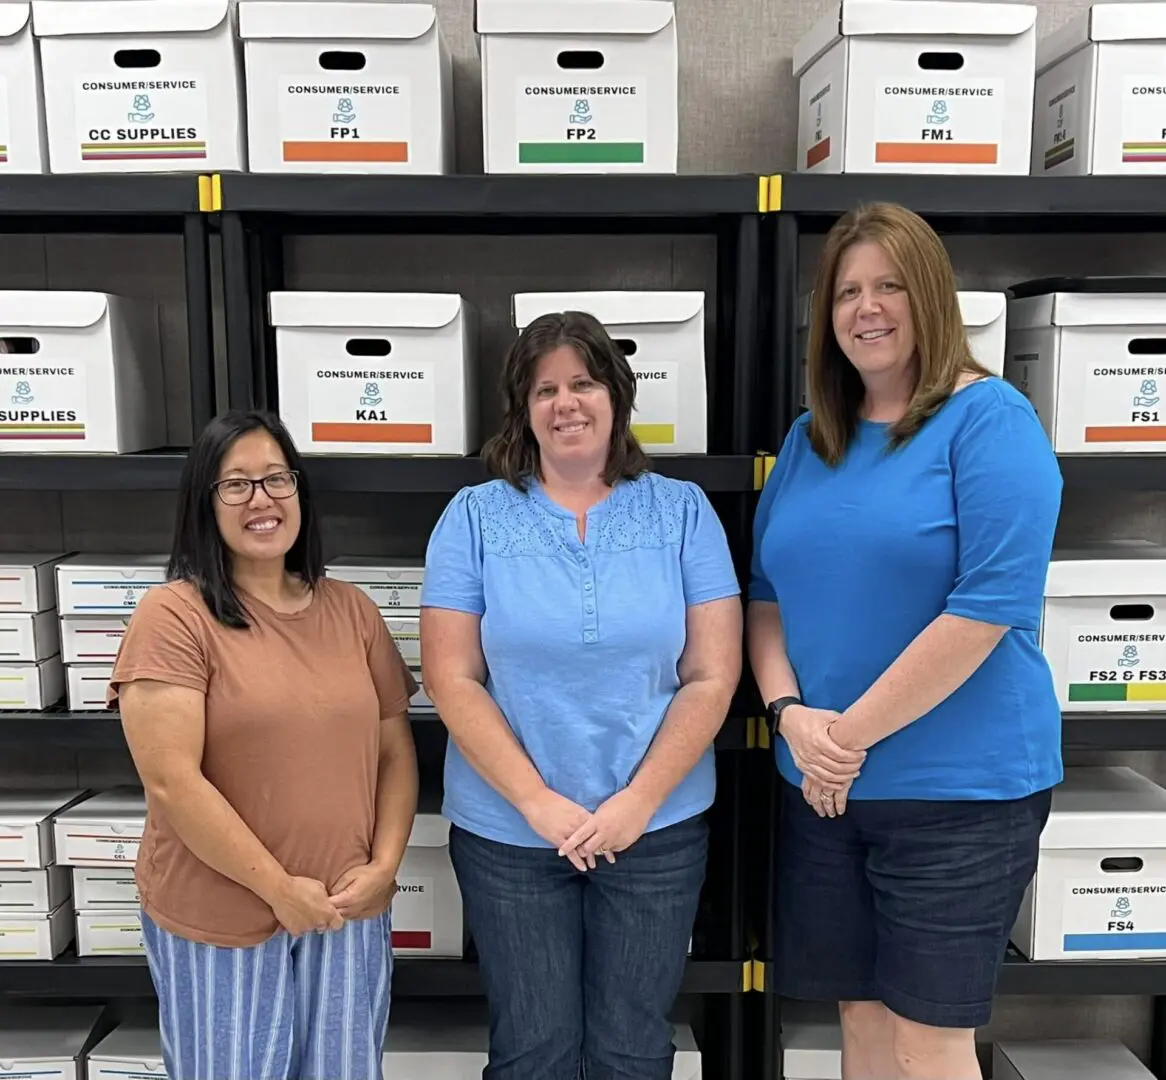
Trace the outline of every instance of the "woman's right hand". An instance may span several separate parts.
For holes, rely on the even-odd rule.
[[[520,809],[530,827],[541,837],[557,849],[581,827],[591,816],[586,809],[547,787]],[[567,853],[567,858],[579,871],[586,871],[589,867],[573,849]]]
[[[829,727],[842,715],[834,711],[811,708],[803,705],[789,705],[781,711],[779,734],[785,739],[795,763],[800,772],[833,789],[840,789],[854,780],[866,756],[865,751],[849,750],[838,746],[830,736]]]
[[[278,921],[291,936],[298,937],[313,931],[339,930],[344,926],[344,920],[330,899],[328,892],[323,883],[311,878],[289,876],[283,883],[271,906]]]

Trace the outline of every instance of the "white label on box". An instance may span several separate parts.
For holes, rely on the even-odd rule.
[[[53,361],[45,364],[25,363],[16,355],[0,356],[0,439],[31,440],[47,442],[82,441],[86,434],[86,390],[85,369],[82,364],[70,361]]]
[[[1066,884],[1063,915],[1063,952],[1082,952],[1166,949],[1166,880],[1136,880],[1128,883],[1102,878],[1069,880]]]
[[[1121,149],[1122,164],[1155,163],[1166,162],[1166,73],[1156,75],[1125,75],[1122,106]]]
[[[431,362],[396,362],[391,370],[356,370],[324,365],[316,371],[309,392],[312,442],[317,444],[338,443],[413,443],[424,445],[432,443],[436,406],[435,365]]]
[[[7,1063],[0,1067],[0,1079],[5,1080],[67,1080],[76,1080],[80,1075],[77,1070],[78,1066],[74,1060],[70,1059],[67,1065],[60,1064],[60,1058],[45,1059],[20,1059],[19,1063],[13,1064],[12,1071],[8,1071]]]
[[[518,164],[643,164],[648,133],[645,78],[600,79],[585,77],[573,84],[565,77],[558,79],[524,79],[519,81],[516,119]]]
[[[1078,151],[1076,140],[1079,136],[1078,115],[1079,95],[1075,82],[1055,94],[1047,103],[1049,114],[1048,126],[1049,138],[1043,152],[1043,169],[1048,170],[1072,160]]]
[[[1082,437],[1092,450],[1116,442],[1139,442],[1149,452],[1166,446],[1166,364],[1145,363],[1138,364],[1129,357],[1117,359],[1111,366],[1099,358],[1088,363],[1082,398],[1088,415]]]
[[[679,364],[673,361],[635,362],[632,366],[636,381],[635,409],[632,418],[632,430],[640,442],[656,445],[668,445],[676,443],[676,430],[679,408]]]
[[[135,864],[141,841],[141,837],[106,835],[93,831],[103,826],[77,826],[77,831],[68,831],[64,837],[64,852],[58,851],[58,862],[68,864],[100,863],[105,864],[123,863]]]
[[[358,585],[381,609],[392,610],[415,610],[419,608],[422,587],[420,583],[393,584],[376,582],[363,582]]]
[[[405,163],[409,161],[409,148],[412,135],[409,79],[347,81],[283,78],[280,86],[279,109],[282,160],[287,163]]]
[[[808,134],[806,157],[803,168],[808,170],[828,160],[833,150],[839,148],[832,145],[832,137],[836,129],[833,111],[833,103],[838,97],[832,93],[832,84],[828,82],[822,87],[814,92],[809,99],[809,111],[812,125],[812,129]]]
[[[403,659],[409,664],[420,664],[420,637],[418,621],[414,620],[408,622],[386,619],[386,625]]]
[[[114,911],[106,915],[100,915],[90,918],[82,916],[87,920],[83,923],[84,945],[79,950],[80,955],[130,955],[143,954],[145,950],[140,918],[119,917]]]
[[[76,868],[74,884],[75,904],[78,910],[88,910],[95,908],[135,906],[140,903],[140,896],[133,872],[128,866],[124,873],[108,870]]]
[[[35,910],[38,893],[37,886],[38,882],[31,873],[19,879],[6,879],[0,880],[0,911],[7,910],[19,910],[31,911]],[[39,880],[44,880],[42,875]]]
[[[9,922],[0,921],[0,959],[18,959],[35,958],[39,955],[38,928],[47,923],[47,916],[45,921]]]
[[[879,165],[913,164],[995,166],[999,161],[1005,118],[1005,80],[1001,78],[971,78],[949,77],[941,79],[913,78],[880,82],[876,89],[874,133],[875,137],[874,160]]]
[[[1066,675],[1069,684],[1063,688],[1065,699],[1071,702],[1166,701],[1166,630],[1123,631],[1111,626],[1074,628],[1070,645]]]
[[[165,160],[183,161],[205,159],[207,155],[208,107],[206,79],[202,74],[177,74],[166,77],[146,78],[118,75],[79,75],[75,83],[74,102],[77,139],[81,161],[122,161],[127,162]]]
[[[433,878],[413,877],[399,878],[398,891],[394,897],[391,910],[391,936],[393,949],[412,949],[427,950],[433,948],[434,910],[434,882]]]

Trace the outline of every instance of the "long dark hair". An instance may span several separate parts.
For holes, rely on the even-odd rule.
[[[636,391],[635,377],[625,356],[598,320],[585,312],[569,311],[544,315],[531,322],[518,337],[505,359],[501,380],[505,407],[502,430],[486,442],[481,454],[490,472],[522,491],[539,470],[539,447],[529,424],[529,398],[539,358],[561,346],[568,345],[580,355],[590,376],[608,388],[614,412],[611,439],[603,476],[608,486],[620,479],[634,479],[650,468],[649,460],[630,429]]]
[[[298,495],[301,514],[300,531],[285,558],[285,567],[313,589],[323,575],[323,560],[319,526],[312,499],[309,480],[292,439],[278,417],[268,412],[233,410],[216,417],[201,432],[187,455],[180,482],[175,531],[167,571],[167,580],[183,580],[195,585],[211,613],[226,627],[245,629],[251,624],[230,576],[229,552],[219,530],[215,515],[213,484],[219,479],[219,471],[224,455],[242,435],[259,430],[267,432],[279,446],[291,470],[298,474]]]

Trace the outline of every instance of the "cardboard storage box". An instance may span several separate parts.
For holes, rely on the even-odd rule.
[[[56,816],[84,797],[85,792],[77,790],[57,790],[35,791],[0,790],[0,860],[7,869],[41,869],[49,867],[57,861],[55,856],[53,822]]]
[[[56,609],[55,565],[67,556],[63,554],[0,554],[0,613],[36,613]]]
[[[391,914],[393,953],[397,956],[461,957],[463,953],[463,932],[462,899],[449,855],[449,822],[439,815],[417,813],[398,875],[398,891],[393,900]]]
[[[40,44],[45,90],[45,105],[51,169],[54,173],[239,171],[244,167],[243,94],[239,49],[233,30],[233,10],[230,0],[152,0],[148,5],[126,0],[33,0],[33,27]]]
[[[4,290],[0,292],[0,334],[12,351],[0,356],[0,453],[122,453],[156,448],[166,442],[166,424],[156,314],[148,304],[98,292],[35,290]]]
[[[57,703],[64,693],[64,668],[58,655],[38,662],[0,664],[0,710],[11,709],[37,711],[46,709]]]
[[[1028,175],[1035,71],[1035,6],[1011,3],[878,0],[840,0],[799,42],[793,51],[793,73],[800,86],[796,169],[821,172],[956,173],[976,175]]]
[[[88,1053],[88,1080],[145,1080],[148,1076],[152,1080],[168,1080],[162,1055],[161,1036],[156,1024],[151,1026],[139,1022],[128,1023],[122,1022]]]
[[[675,173],[677,169],[678,128],[678,56],[674,4],[663,0],[581,0],[567,5],[540,0],[476,0],[476,29],[481,45],[484,161],[486,173]]]
[[[44,120],[44,109],[39,57],[31,25],[31,4],[27,2],[6,2],[0,5],[0,174],[39,174],[47,171],[48,159]]]
[[[1038,44],[1032,168],[1033,175],[1073,175],[1096,174],[1160,175],[1166,172],[1166,121],[1161,104],[1166,85],[1162,57],[1166,44],[1166,2],[1096,3]]]
[[[1166,790],[1126,767],[1067,768],[1064,782],[1054,790],[1051,815],[1041,837],[1037,871],[1026,892],[1013,932],[1011,941],[1030,960],[1134,959],[1166,956]]]
[[[106,615],[132,611],[148,588],[165,582],[166,555],[77,555],[59,564],[57,570],[58,605],[61,615]]]
[[[58,655],[60,651],[60,638],[57,619],[54,612],[47,611],[36,614],[6,614],[0,609],[0,659],[3,663],[20,662],[35,662]]]
[[[636,380],[636,405],[631,428],[646,452],[653,454],[701,454],[707,452],[707,400],[705,360],[704,293],[675,291],[648,292],[618,291],[569,293],[522,293],[513,296],[513,322],[520,331],[544,314],[575,309],[593,315],[625,353]]]
[[[404,454],[465,455],[478,450],[477,368],[475,350],[475,320],[472,309],[456,294],[281,292],[270,294],[271,321],[275,328],[281,415],[300,451],[307,454]]]
[[[71,711],[98,711],[107,709],[107,693],[113,670],[113,665],[83,664],[74,664],[66,667],[67,705]]]
[[[453,169],[452,68],[450,54],[439,26],[436,6],[426,3],[336,2],[274,2],[246,0],[239,5],[240,35],[245,41],[249,163],[252,172],[441,174]]]
[[[122,639],[130,621],[129,616],[77,616],[67,615],[60,618],[61,655],[66,664],[112,664],[116,659]]]
[[[123,786],[93,795],[56,816],[54,826],[56,857],[58,863],[84,867],[105,867],[135,863],[144,828],[146,809],[144,794],[140,788]]]
[[[402,657],[408,666],[419,666],[421,661],[419,617],[400,617],[386,614],[384,619],[386,626],[394,640]]]
[[[354,584],[369,596],[382,612],[396,614],[419,614],[424,571],[424,559],[374,558],[344,556],[331,561],[326,567],[327,576]]]
[[[409,709],[410,713],[432,714],[436,713],[435,707],[425,691],[422,673],[419,665],[409,665],[409,669],[417,685],[418,689],[410,700]]]
[[[77,952],[79,956],[126,955],[145,955],[139,910],[125,910],[76,912],[76,930]]]
[[[127,907],[136,908],[140,905],[140,897],[135,877],[133,864],[128,864],[121,868],[89,868],[77,866],[72,868],[74,908],[81,912],[123,909]]]
[[[7,912],[19,912],[45,914],[52,912],[71,897],[71,884],[69,869],[59,865],[40,869],[10,869],[0,866],[0,917]]]
[[[0,1078],[11,1076],[25,1080],[31,1076],[39,1080],[84,1080],[83,1055],[94,1040],[92,1035],[102,1016],[102,1006],[65,1006],[54,1004],[45,1006],[7,1005],[0,1007]]]
[[[69,900],[65,900],[52,913],[0,911],[0,960],[11,960],[50,961],[56,959],[74,939],[73,907]]]
[[[1007,1042],[994,1044],[992,1080],[1152,1080],[1153,1076],[1127,1047],[1114,1040],[1065,1040],[1035,1042]]]
[[[1159,350],[1166,335],[1166,278],[1088,278],[1038,280],[1012,286],[1008,303],[1006,377],[1031,400],[1057,453],[1076,454],[1146,453],[1166,450],[1166,359]]]

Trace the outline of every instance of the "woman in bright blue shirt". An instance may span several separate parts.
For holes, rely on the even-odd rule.
[[[950,264],[939,238],[919,217],[898,206],[877,204],[844,216],[827,237],[815,288],[807,364],[810,412],[794,423],[761,497],[756,519],[748,624],[749,660],[770,712],[783,791],[777,924],[778,993],[841,1003],[845,1079],[979,1080],[973,1029],[988,1020],[998,972],[1024,890],[1032,877],[1052,787],[1062,779],[1059,708],[1037,634],[1062,485],[1054,452],[1027,400],[971,358]]]
[[[668,1080],[672,1070],[672,1030],[668,1017],[680,986],[705,868],[708,831],[702,816],[715,797],[713,744],[738,681],[741,662],[740,592],[721,523],[698,487],[652,474],[630,430],[636,383],[626,359],[594,317],[573,312],[544,316],[525,329],[507,357],[503,377],[506,411],[503,430],[482,452],[496,480],[460,491],[443,513],[429,541],[422,598],[421,643],[424,684],[450,734],[446,763],[444,812],[452,824],[450,848],[490,1007],[490,1077],[494,1080],[569,1080],[623,1077]]]

